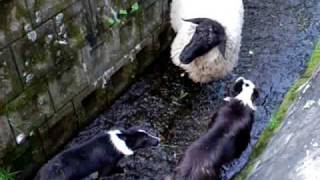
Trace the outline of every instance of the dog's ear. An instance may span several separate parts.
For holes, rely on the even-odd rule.
[[[232,92],[232,96],[235,96],[239,94],[242,90],[242,88],[244,81],[243,79],[237,79],[237,80],[233,88]]]

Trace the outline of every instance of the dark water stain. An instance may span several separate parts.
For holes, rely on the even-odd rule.
[[[212,113],[222,102],[223,97],[227,94],[228,88],[237,76],[243,76],[252,80],[260,87],[261,96],[256,115],[256,120],[252,132],[252,140],[250,145],[240,158],[226,166],[223,171],[224,179],[229,179],[245,165],[251,151],[252,147],[267,124],[272,114],[280,104],[286,92],[304,69],[320,31],[320,1],[314,0],[307,1],[299,0],[267,0],[263,1],[245,0],[245,22],[243,34],[243,43],[240,55],[239,65],[231,75],[222,80],[204,85],[195,84],[185,77],[181,77],[179,69],[171,64],[168,53],[164,53],[162,57],[124,94],[115,102],[113,106],[96,118],[94,122],[82,131],[67,147],[83,142],[87,140],[103,130],[113,127],[128,127],[132,125],[139,125],[161,136],[163,141],[160,147],[146,149],[139,151],[133,156],[119,162],[125,173],[114,175],[106,179],[141,179],[145,180],[154,179],[160,179],[170,173],[188,145],[201,135],[206,129],[208,121]]]

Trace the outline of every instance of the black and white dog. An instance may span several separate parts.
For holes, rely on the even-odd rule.
[[[166,179],[183,180],[215,180],[220,179],[220,168],[225,164],[236,158],[239,158],[250,142],[250,133],[254,119],[255,106],[254,106],[253,102],[258,96],[258,92],[254,84],[249,80],[241,77],[237,79],[233,89],[234,96],[225,98],[226,104],[224,105],[213,115],[212,120],[209,125],[209,130],[188,148],[182,160],[174,172],[172,176],[166,178]]]
[[[79,180],[107,166],[111,168],[123,157],[133,155],[136,149],[159,145],[160,139],[150,134],[143,130],[135,128],[131,128],[125,131],[117,130],[113,130],[107,131],[80,145],[64,151],[56,156],[40,169],[35,179],[36,180]]]

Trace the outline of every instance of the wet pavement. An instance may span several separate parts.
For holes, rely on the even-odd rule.
[[[285,180],[289,179],[296,180],[320,180],[320,150],[319,146],[320,142],[320,92],[319,94],[320,86],[320,67],[318,69],[310,81],[303,87],[301,89],[294,103],[289,109],[284,122],[275,136],[271,139],[262,155],[257,160],[250,174],[248,179],[253,180]]]
[[[119,164],[123,169],[124,173],[116,174],[106,179],[142,179],[146,180],[153,179],[160,179],[169,173],[182,155],[187,146],[205,131],[210,117],[213,112],[222,102],[223,97],[227,94],[229,85],[239,76],[243,76],[252,80],[259,86],[261,95],[252,134],[252,140],[250,146],[240,158],[224,168],[224,179],[229,179],[245,165],[253,145],[271,117],[272,113],[276,111],[286,92],[304,69],[320,32],[320,0],[267,0],[263,1],[245,0],[245,22],[239,64],[233,74],[222,80],[203,85],[194,84],[187,77],[181,77],[181,71],[171,63],[167,52],[151,66],[139,80],[134,84],[109,108],[95,119],[93,123],[86,128],[76,137],[71,141],[67,147],[83,142],[87,140],[103,130],[113,127],[128,127],[132,125],[139,125],[151,131],[155,134],[160,135],[163,141],[160,147],[146,149],[139,151],[134,156],[121,160]]]

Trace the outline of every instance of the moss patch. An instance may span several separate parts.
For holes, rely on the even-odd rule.
[[[0,168],[0,180],[15,180],[15,174],[11,172],[10,171],[10,170]]]
[[[235,180],[240,180],[247,179],[253,168],[256,162],[256,159],[261,155],[268,143],[271,138],[276,133],[287,113],[288,108],[292,105],[296,98],[299,93],[299,88],[308,81],[309,81],[312,76],[313,72],[319,67],[320,63],[320,40],[317,44],[315,49],[305,71],[298,81],[296,81],[294,85],[290,88],[285,97],[277,112],[273,115],[270,122],[267,127],[261,135],[253,150],[248,163],[246,167],[241,171],[239,175],[236,176]]]
[[[71,21],[67,23],[68,29],[68,34],[71,38],[72,42],[72,47],[79,49],[85,46],[85,42],[86,42],[85,36],[82,30],[81,31],[81,26],[78,26],[74,24]]]

